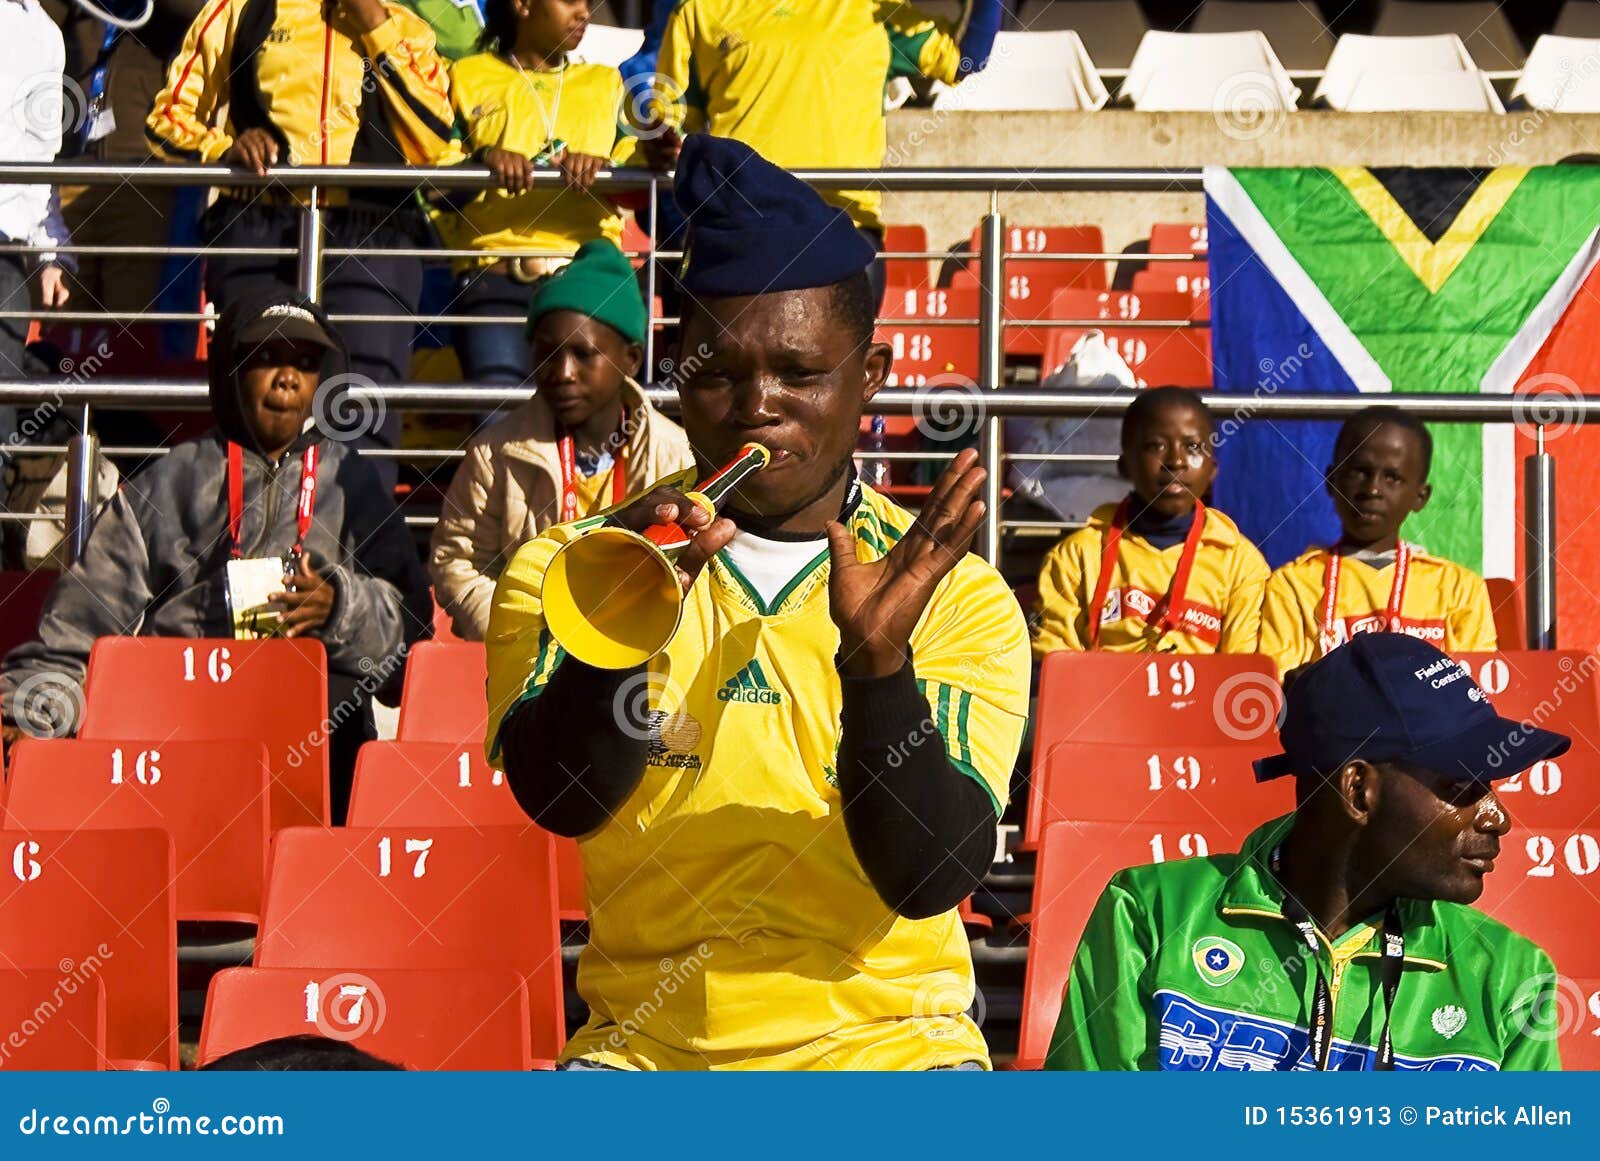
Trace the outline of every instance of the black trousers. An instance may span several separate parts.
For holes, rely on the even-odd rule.
[[[357,756],[361,745],[377,737],[369,690],[359,678],[341,673],[330,673],[328,679],[328,700],[331,728],[328,739],[330,782],[330,817],[333,825],[344,825],[347,817]]]
[[[338,324],[338,330],[349,350],[351,371],[380,385],[409,378],[415,326],[412,320],[420,301],[423,263],[421,258],[391,256],[382,251],[392,248],[422,248],[431,244],[431,235],[419,210],[409,207],[396,208],[334,207],[323,212],[325,247],[363,250],[359,256],[328,258],[324,263],[321,303],[329,313],[393,317],[394,322]],[[208,247],[294,247],[298,245],[300,213],[295,207],[260,199],[247,202],[222,196],[205,214],[201,231]],[[236,294],[255,281],[271,280],[296,285],[296,258],[216,256],[207,258],[205,282],[208,298],[223,310]],[[361,442],[380,447],[396,447],[400,426],[399,414],[390,410],[379,427]],[[391,488],[397,475],[394,460],[379,460],[380,475]]]

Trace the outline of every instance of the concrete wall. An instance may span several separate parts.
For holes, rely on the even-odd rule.
[[[888,121],[888,166],[1004,167],[1015,170],[1100,167],[1187,168],[1215,164],[1237,166],[1405,165],[1410,166],[1481,166],[1554,163],[1577,153],[1600,154],[1600,115],[1549,115],[1531,111],[1504,115],[1432,113],[1348,114],[1309,110],[1247,123],[1208,113],[1140,113],[1127,109],[1088,113],[1004,113],[900,109]],[[1152,221],[1202,221],[1204,197],[1194,194],[1016,194],[1001,195],[1001,208],[1009,222],[1049,224],[1100,223],[1109,251],[1146,237]],[[886,221],[925,223],[932,248],[943,249],[967,237],[988,206],[984,195],[886,194]]]

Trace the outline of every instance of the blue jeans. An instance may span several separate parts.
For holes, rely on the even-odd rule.
[[[531,356],[523,324],[460,324],[454,327],[453,340],[465,380],[474,382],[519,384],[528,381],[532,372]],[[450,313],[472,317],[513,315],[525,318],[537,283],[519,283],[508,275],[483,270],[463,273],[455,281],[455,301]]]

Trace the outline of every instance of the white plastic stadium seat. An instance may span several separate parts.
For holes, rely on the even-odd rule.
[[[1257,111],[1295,108],[1300,93],[1279,61],[1266,37],[1259,32],[1213,33],[1176,33],[1153,31],[1145,35],[1118,96],[1138,109],[1156,111],[1214,111],[1239,104]]]
[[[1595,0],[1568,0],[1561,10],[1553,31],[1553,35],[1575,38],[1600,37],[1600,3]]]
[[[1335,40],[1314,6],[1291,0],[1206,0],[1191,26],[1191,31],[1201,33],[1260,31],[1265,35],[1284,66],[1291,71],[1313,71],[1322,69],[1331,53]]]
[[[1047,32],[998,32],[987,67],[953,87],[941,86],[934,102],[934,109],[965,110],[1099,110],[1110,97],[1077,33],[1066,31]]]
[[[1387,0],[1374,26],[1374,34],[1380,36],[1410,36],[1440,33],[1453,33],[1459,35],[1479,67],[1491,71],[1512,71],[1522,67],[1526,54],[1503,11],[1505,4],[1480,0],[1463,3],[1419,2],[1415,0]]]
[[[1414,73],[1386,76],[1370,72],[1363,75],[1343,108],[1348,112],[1438,111],[1504,113],[1504,107],[1486,75],[1479,71],[1468,72]]]
[[[1127,69],[1150,26],[1136,0],[1026,0],[1017,17],[1018,28],[1030,31],[1077,31],[1091,57],[1099,67],[1109,69]]]
[[[1544,35],[1537,40],[1512,94],[1512,98],[1522,98],[1531,108],[1556,112],[1585,113],[1600,113],[1600,39]]]
[[[1474,72],[1478,68],[1459,36],[1453,34],[1407,37],[1381,37],[1347,34],[1338,39],[1313,99],[1324,100],[1334,109],[1343,111],[1364,74],[1370,73],[1380,80],[1411,75],[1424,75],[1448,72]]]
[[[584,62],[604,64],[616,67],[639,51],[643,42],[643,32],[638,29],[625,28],[590,23],[575,55]]]

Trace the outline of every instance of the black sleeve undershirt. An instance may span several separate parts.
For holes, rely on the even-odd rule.
[[[885,678],[840,678],[844,695],[838,772],[846,830],[853,849],[873,887],[889,908],[908,918],[924,918],[951,910],[978,885],[993,859],[996,817],[992,799],[978,782],[953,765],[909,665]],[[539,696],[522,704],[505,720],[500,737],[507,780],[518,802],[535,822],[559,835],[578,836],[601,827],[636,788],[642,776],[648,748],[645,723],[639,719],[643,698],[626,697],[626,688],[636,688],[642,669],[610,671],[593,668],[566,657]]]

